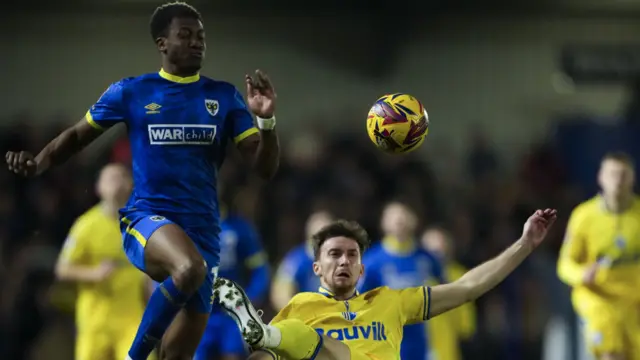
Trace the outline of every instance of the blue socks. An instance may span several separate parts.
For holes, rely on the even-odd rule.
[[[132,360],[146,360],[157,345],[178,312],[185,304],[190,296],[179,290],[175,285],[171,277],[169,277],[155,289],[150,298],[144,313],[134,341],[129,351],[129,358]]]

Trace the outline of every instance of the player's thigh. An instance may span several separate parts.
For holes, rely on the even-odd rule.
[[[193,308],[185,307],[179,312],[170,326],[165,333],[162,340],[160,354],[160,359],[192,359],[201,340],[202,336],[206,329],[209,316],[209,313],[204,313],[194,310]]]
[[[586,315],[582,314],[583,333],[585,344],[589,351],[598,359],[606,359],[620,357],[625,353],[625,334],[624,323],[620,315],[616,313],[613,309],[606,307],[601,307],[598,313],[594,313]]]
[[[161,282],[170,275],[178,273],[183,270],[197,271],[204,272],[203,259],[193,241],[181,227],[164,217],[144,212],[131,212],[122,217],[121,228],[123,232],[125,252],[132,263],[156,281]]]
[[[75,355],[75,360],[113,360],[114,356],[114,344],[107,331],[94,331],[85,331],[79,332],[76,338]]]
[[[324,335],[321,335],[322,342],[319,346],[319,350],[315,359],[320,360],[370,360],[370,359],[361,357],[357,352],[353,351],[344,343],[340,341]]]

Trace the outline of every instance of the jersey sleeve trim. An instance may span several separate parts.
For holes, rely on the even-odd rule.
[[[85,113],[85,118],[88,123],[94,128],[98,130],[104,131],[104,128],[100,125],[94,120],[92,115],[91,115],[90,111],[87,111],[86,115]]]
[[[423,320],[425,321],[429,319],[430,317],[431,294],[431,287],[423,287],[424,305],[424,313]]]
[[[258,129],[255,127],[251,127],[235,137],[234,139],[234,143],[238,143],[250,136],[254,134],[258,133]]]

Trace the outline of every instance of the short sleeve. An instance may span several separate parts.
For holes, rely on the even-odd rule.
[[[426,286],[422,286],[418,287],[413,287],[400,290],[391,290],[397,292],[400,298],[397,305],[400,307],[401,322],[404,324],[413,324],[423,322],[428,320],[430,311],[430,302],[431,288]]]
[[[83,263],[89,254],[88,246],[90,243],[90,235],[91,233],[90,228],[86,220],[81,216],[72,227],[66,239],[60,255],[60,261],[64,263],[73,264]]]
[[[241,93],[237,89],[233,88],[234,93],[231,102],[231,108],[227,116],[227,121],[230,125],[230,135],[234,142],[238,143],[243,140],[252,135],[258,133],[258,129],[254,125],[252,116],[249,111]]]
[[[125,80],[122,80],[115,83],[111,84],[98,100],[88,111],[85,116],[90,125],[99,130],[104,130],[120,122],[125,121],[126,117],[125,92]]]

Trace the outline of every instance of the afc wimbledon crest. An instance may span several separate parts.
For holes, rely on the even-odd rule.
[[[205,105],[208,112],[211,116],[215,116],[218,113],[219,109],[219,103],[217,100],[205,99]]]

